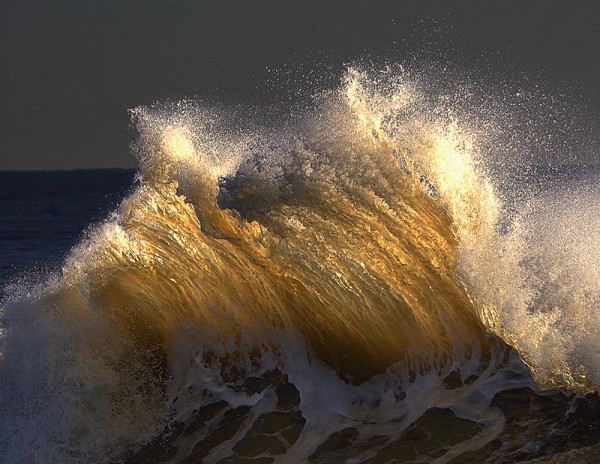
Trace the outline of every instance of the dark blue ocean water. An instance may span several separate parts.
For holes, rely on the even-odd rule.
[[[17,278],[24,273],[35,269],[52,270],[58,268],[69,250],[78,240],[90,225],[103,220],[119,203],[122,198],[133,185],[135,171],[119,169],[92,170],[15,172],[10,171],[0,172],[0,293],[8,281]]]

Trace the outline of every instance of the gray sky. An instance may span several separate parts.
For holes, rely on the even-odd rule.
[[[198,96],[225,102],[264,102],[282,95],[265,83],[270,77],[268,69],[298,69],[299,75],[313,68],[328,69],[332,76],[340,75],[344,63],[368,53],[398,61],[406,60],[415,50],[434,49],[469,63],[485,63],[490,67],[510,67],[574,89],[591,109],[600,107],[599,89],[600,55],[599,1],[340,1],[231,1],[133,2],[100,0],[68,1],[23,0],[2,2],[0,13],[0,169],[42,169],[135,166],[127,146],[134,135],[129,123],[128,108],[162,99]]]

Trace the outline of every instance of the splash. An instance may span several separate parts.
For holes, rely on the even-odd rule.
[[[262,417],[286,417],[284,431],[257,455],[284,454],[288,463],[327,458],[323,436],[351,433],[353,443],[368,443],[361,457],[382,456],[429,407],[450,408],[457,418],[482,425],[471,438],[447,447],[440,462],[484,445],[500,433],[503,422],[488,400],[513,373],[512,387],[528,385],[526,369],[497,335],[520,352],[540,386],[589,391],[597,387],[599,367],[591,322],[598,299],[597,235],[589,235],[589,224],[597,225],[598,195],[593,186],[573,204],[565,192],[528,204],[506,229],[499,226],[504,206],[485,167],[479,133],[447,109],[447,99],[428,99],[421,83],[407,72],[388,68],[376,73],[350,68],[338,90],[320,93],[313,107],[267,128],[254,119],[189,101],[138,108],[131,112],[140,136],[131,146],[140,163],[137,188],[108,219],[72,250],[60,273],[30,295],[15,295],[4,304],[2,344],[2,437],[0,450],[14,462],[36,461],[51,447],[50,462],[117,461],[178,423],[187,431],[176,441],[175,461],[194,455],[213,463],[241,450]],[[219,443],[210,433],[231,421],[242,425]],[[57,416],[59,425],[49,430],[40,443],[30,428],[43,429]],[[194,419],[205,407],[215,413],[198,427]],[[452,394],[443,385],[454,374],[460,385]],[[293,389],[299,401],[284,398]],[[59,401],[52,392],[65,392]]]
[[[598,390],[598,348],[596,343],[597,321],[595,314],[600,302],[598,260],[600,256],[595,244],[599,238],[598,215],[600,208],[597,176],[578,179],[575,185],[559,188],[553,187],[547,188],[533,200],[524,205],[517,215],[511,229],[498,242],[500,258],[497,267],[488,274],[495,290],[486,289],[487,295],[494,303],[492,328],[517,349],[526,362],[531,366],[536,382],[545,388],[562,387],[580,391]]]

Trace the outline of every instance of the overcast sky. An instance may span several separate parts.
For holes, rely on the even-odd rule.
[[[599,92],[600,52],[600,1],[399,1],[230,1],[134,2],[101,0],[69,1],[3,1],[0,10],[0,169],[42,169],[135,166],[127,145],[135,135],[130,127],[127,109],[161,99],[197,96],[227,102],[258,102],[276,98],[266,84],[272,69],[291,69],[300,74],[312,68],[327,69],[334,75],[342,72],[343,64],[364,55],[381,56],[400,62],[422,49],[435,50],[468,63],[506,66],[574,88],[592,109],[600,104]]]

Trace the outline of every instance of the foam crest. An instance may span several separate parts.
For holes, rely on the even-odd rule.
[[[600,206],[597,178],[548,190],[525,206],[520,213],[513,230],[507,235],[504,245],[510,258],[502,262],[511,272],[513,282],[507,282],[504,288],[506,301],[499,308],[499,323],[527,362],[531,365],[536,381],[545,387],[565,387],[577,390],[590,391],[598,388],[599,362],[596,335],[599,329],[595,312],[600,302],[598,285],[600,274],[598,249]]]

